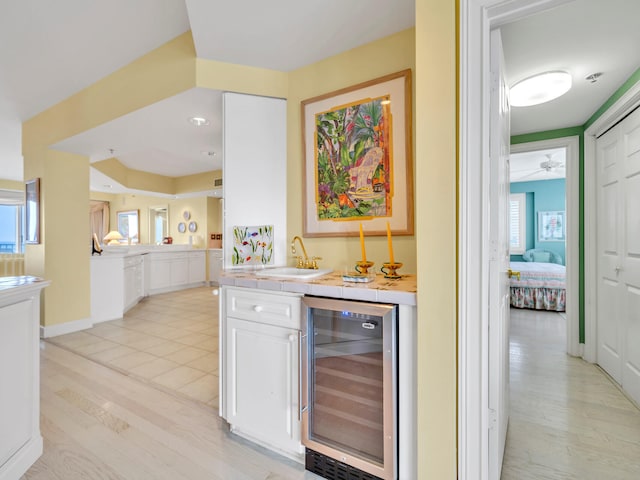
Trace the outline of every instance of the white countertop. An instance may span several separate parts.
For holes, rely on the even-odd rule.
[[[341,272],[334,272],[309,280],[285,279],[257,277],[254,272],[244,271],[227,271],[222,272],[219,283],[223,285],[287,292],[326,297],[408,305],[416,305],[417,280],[415,275],[404,275],[399,279],[387,279],[381,274],[377,275],[374,281],[367,283],[356,283],[343,281]]]
[[[0,277],[0,307],[8,302],[15,301],[16,297],[26,297],[31,296],[36,292],[49,285],[52,283],[39,277],[29,276],[14,276],[10,277]]]
[[[102,255],[92,255],[93,258],[102,258],[106,257],[140,255],[151,253],[169,253],[206,251],[202,248],[196,248],[187,244],[165,244],[161,245],[124,245],[104,246],[103,249]]]

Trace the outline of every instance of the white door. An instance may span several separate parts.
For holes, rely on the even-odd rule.
[[[621,125],[619,124],[598,140],[596,160],[597,166],[597,250],[598,259],[597,274],[597,362],[616,382],[621,383],[622,379],[621,330],[622,319],[619,270],[621,259],[620,237],[618,231],[622,221],[621,210],[622,197],[620,177],[620,160],[622,156],[620,138]]]
[[[597,141],[598,200],[598,281],[597,308],[598,362],[622,387],[636,402],[640,402],[640,315],[640,109],[635,111]]]
[[[500,32],[497,28],[491,32],[491,100],[490,104],[491,126],[490,138],[489,219],[490,256],[489,263],[489,346],[488,351],[489,383],[488,400],[489,416],[488,471],[490,480],[500,479],[506,437],[509,409],[509,325],[510,317],[509,280],[507,272],[509,268],[509,167],[510,135],[510,108],[504,70],[504,60]]]

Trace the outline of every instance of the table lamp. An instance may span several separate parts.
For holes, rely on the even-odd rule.
[[[111,231],[104,237],[103,241],[108,241],[108,245],[118,245],[121,243],[118,241],[124,238],[118,231]]]

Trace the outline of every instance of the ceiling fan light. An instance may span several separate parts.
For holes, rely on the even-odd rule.
[[[198,127],[203,126],[209,125],[211,123],[210,122],[207,118],[195,116],[188,119],[190,123]]]
[[[536,105],[548,102],[561,96],[571,89],[572,79],[569,73],[561,71],[551,71],[533,76],[520,81],[513,85],[510,90],[510,100],[511,106],[520,107]]]

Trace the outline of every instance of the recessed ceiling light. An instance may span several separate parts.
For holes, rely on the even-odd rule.
[[[189,122],[196,126],[202,126],[209,125],[210,121],[207,119],[203,117],[191,117],[190,119],[189,117]]]
[[[519,107],[537,105],[550,101],[559,97],[566,93],[571,87],[572,78],[569,73],[562,71],[550,71],[527,78],[513,85],[510,90],[510,100],[511,106]]]

